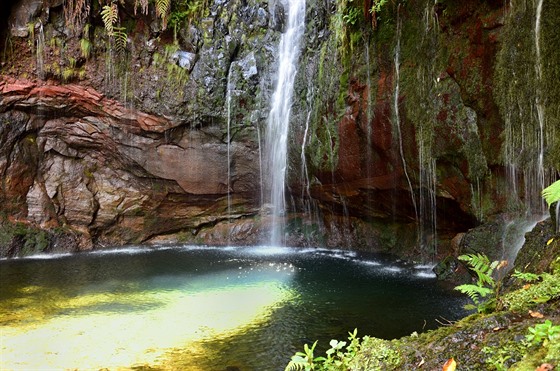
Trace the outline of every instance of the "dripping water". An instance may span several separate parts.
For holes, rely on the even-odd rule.
[[[44,60],[45,40],[43,24],[40,20],[38,24],[39,31],[37,36],[36,45],[36,56],[37,74],[40,79],[44,79],[45,76],[44,71]]]
[[[308,109],[306,117],[305,126],[302,142],[301,149],[301,174],[302,184],[301,195],[301,199],[304,204],[304,208],[307,213],[307,215],[311,215],[310,204],[311,200],[310,187],[310,183],[309,174],[306,161],[305,152],[308,136],[309,126],[313,110],[313,106],[314,94],[313,84],[308,84],[308,87],[306,99]]]
[[[286,203],[284,194],[287,163],[287,141],[294,83],[297,70],[296,66],[299,55],[300,43],[304,30],[305,10],[305,0],[288,0],[286,5],[288,16],[286,31],[280,38],[279,51],[279,65],[277,77],[277,85],[272,97],[271,109],[269,115],[266,147],[267,153],[269,178],[268,185],[270,189],[270,203],[272,207],[272,217],[271,240],[272,245],[278,245],[282,243],[280,235],[284,228],[283,218]]]
[[[544,131],[545,117],[542,87],[542,67],[540,43],[541,19],[543,0],[537,0],[537,3],[535,19],[535,45],[536,57],[535,66],[537,78],[537,85],[535,99],[535,103],[537,111],[537,117],[539,125],[538,140],[538,152],[537,165],[536,184],[537,190],[536,194],[540,196],[540,190],[544,189],[544,165],[543,161],[544,155]],[[537,211],[540,211],[541,215],[545,213],[544,203],[539,197],[536,205],[529,205]]]
[[[418,210],[416,202],[415,195],[407,168],[408,168],[404,154],[403,145],[403,141],[400,123],[399,107],[398,106],[400,82],[400,48],[402,21],[400,18],[399,13],[397,13],[397,39],[394,62],[395,66],[395,77],[394,100],[394,120],[398,136],[399,151],[402,162],[404,173],[410,190],[412,203],[414,210],[416,220],[418,221]]]
[[[231,96],[232,92],[231,75],[232,68],[230,66],[227,77],[226,92],[227,123],[227,131],[226,135],[227,145],[227,180],[226,184],[227,190],[227,215],[228,221],[231,221],[231,208],[232,204],[231,197],[231,139],[231,102],[232,98]]]
[[[436,185],[437,181],[436,176],[436,161],[428,151],[430,149],[424,142],[421,135],[419,141],[420,187],[419,192],[419,242],[427,252],[429,252],[433,261],[437,252],[437,228],[436,205]]]

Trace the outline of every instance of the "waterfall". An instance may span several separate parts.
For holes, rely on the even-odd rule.
[[[410,177],[408,173],[407,164],[404,154],[402,134],[400,124],[400,119],[398,103],[400,91],[400,47],[402,22],[397,12],[397,41],[395,49],[395,55],[394,59],[395,69],[395,76],[394,99],[393,103],[394,115],[394,123],[397,130],[399,150],[405,176],[410,190],[412,203],[414,209],[416,222],[418,219],[418,210],[414,191]]]
[[[505,124],[503,153],[506,167],[510,199],[517,213],[506,215],[506,223],[502,235],[502,259],[512,263],[523,245],[525,233],[533,229],[537,222],[544,219],[547,215],[546,205],[541,196],[541,192],[550,177],[550,170],[545,168],[545,145],[554,139],[547,135],[547,127],[546,106],[551,103],[546,101],[546,66],[542,59],[542,26],[543,0],[521,2],[511,2],[506,13],[507,23],[503,48],[498,57],[498,72],[503,74],[499,83],[501,95],[501,109]],[[525,17],[523,23],[518,23],[521,16]]]
[[[305,0],[286,0],[284,7],[288,13],[286,29],[280,39],[278,56],[279,60],[276,88],[272,96],[271,107],[269,115],[266,143],[268,174],[267,185],[270,189],[270,202],[272,209],[272,220],[271,245],[280,245],[284,222],[282,221],[286,204],[284,192],[287,163],[288,130],[291,110],[294,81],[297,70],[297,63],[300,52],[300,41],[304,32],[305,8]]]
[[[536,86],[535,103],[537,111],[537,117],[539,125],[538,140],[538,145],[537,164],[535,184],[538,192],[537,193],[540,197],[540,191],[545,188],[544,161],[544,135],[545,113],[542,88],[542,67],[540,43],[541,25],[541,17],[543,0],[537,0],[537,3],[535,19],[535,44],[536,58],[535,65],[537,81],[536,82]],[[543,215],[545,212],[544,201],[537,197],[537,205],[528,205]]]
[[[425,145],[422,135],[419,139],[419,162],[420,166],[419,173],[419,215],[421,220],[419,220],[419,243],[423,246],[425,251],[429,252],[433,261],[437,251],[437,231],[436,200],[436,186],[437,182],[436,167],[436,160],[432,157],[430,152],[431,148]]]
[[[37,70],[37,74],[40,79],[45,79],[44,66],[44,60],[45,40],[43,24],[40,20],[39,25],[39,32],[37,36],[36,45],[36,58]]]
[[[305,154],[305,150],[307,143],[308,134],[310,121],[312,114],[313,91],[314,91],[311,85],[308,90],[307,100],[309,107],[306,119],[304,133],[301,148],[301,174],[302,184],[301,197],[302,203],[306,198],[311,201],[310,188],[310,182],[306,159]],[[306,210],[309,212],[311,210]]]
[[[231,65],[227,75],[226,96],[227,120],[227,179],[226,185],[227,189],[227,215],[229,221],[231,218],[231,167],[231,102],[232,98],[231,73],[232,68]]]

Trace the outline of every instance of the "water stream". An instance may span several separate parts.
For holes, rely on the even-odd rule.
[[[44,79],[45,77],[44,64],[45,42],[44,29],[43,24],[40,20],[38,32],[36,43],[36,55],[37,75],[40,79]]]
[[[227,212],[228,218],[231,218],[231,204],[232,206],[231,197],[232,186],[231,169],[231,113],[232,89],[233,89],[231,81],[232,68],[230,67],[227,75],[226,96],[227,120],[227,139],[227,185]]]
[[[279,61],[276,85],[272,98],[268,124],[266,146],[268,165],[267,171],[268,175],[268,184],[270,195],[269,202],[272,208],[272,218],[271,243],[274,246],[282,245],[282,235],[284,227],[283,218],[286,206],[285,193],[285,180],[287,167],[288,133],[292,101],[293,89],[300,50],[300,42],[305,30],[305,0],[288,0],[284,6],[288,15],[287,19],[286,30],[281,36],[278,55]]]
[[[404,172],[409,188],[411,195],[411,199],[415,214],[416,221],[419,221],[419,217],[417,204],[415,194],[410,177],[408,173],[408,166],[405,158],[403,146],[403,140],[401,128],[399,108],[400,84],[400,48],[402,21],[398,12],[397,14],[397,40],[395,48],[394,65],[395,63],[395,82],[393,104],[394,123],[397,131],[399,150]]]
[[[437,327],[437,321],[456,320],[465,314],[462,307],[466,299],[456,292],[440,287],[429,266],[409,265],[377,255],[361,255],[355,252],[338,250],[255,247],[218,249],[184,246],[155,249],[136,247],[122,250],[57,256],[36,256],[31,258],[0,261],[0,327],[2,335],[0,369],[96,369],[149,368],[181,370],[224,370],[228,368],[244,370],[283,370],[291,355],[303,349],[303,344],[318,339],[321,351],[325,351],[331,338],[345,340],[348,332],[357,327],[360,336],[369,335],[390,339]]]
[[[539,125],[537,155],[537,165],[535,177],[533,181],[535,187],[538,192],[536,194],[540,197],[540,191],[545,188],[544,154],[544,136],[545,114],[545,109],[543,100],[542,83],[542,67],[540,41],[541,27],[541,17],[543,0],[537,0],[537,4],[535,14],[535,49],[536,55],[535,66],[537,79],[536,84],[535,103],[537,111],[537,119]],[[546,211],[543,200],[537,197],[536,205],[530,204],[530,210],[544,214]]]

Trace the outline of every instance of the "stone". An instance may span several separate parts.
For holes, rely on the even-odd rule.
[[[257,65],[255,57],[254,52],[251,52],[241,60],[239,62],[240,69],[244,79],[247,80],[257,75],[258,74]]]
[[[43,8],[43,0],[21,0],[13,6],[11,14],[8,21],[11,35],[15,37],[27,37],[29,34],[28,25],[40,12]]]
[[[196,61],[196,54],[184,51],[176,51],[172,56],[172,60],[178,65],[182,68],[187,69],[185,70],[191,71]]]

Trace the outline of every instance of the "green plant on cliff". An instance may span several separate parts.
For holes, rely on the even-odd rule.
[[[535,325],[534,327],[528,327],[528,333],[525,337],[528,343],[532,345],[538,345],[543,344],[545,347],[549,343],[560,339],[560,325],[553,325],[551,321],[547,319],[544,323]]]
[[[358,31],[358,26],[362,24],[364,18],[361,4],[359,4],[359,0],[337,0],[337,10],[332,18],[331,29],[333,30],[339,51],[342,56],[348,55],[353,46],[353,41],[359,38],[355,34],[361,35],[361,31]]]
[[[176,40],[178,30],[185,27],[190,23],[197,19],[202,19],[207,15],[208,9],[207,0],[173,0],[170,5],[168,26],[173,29],[174,35],[174,39]]]
[[[102,10],[101,13],[102,18],[107,34],[113,41],[118,55],[123,55],[126,50],[127,39],[128,37],[125,31],[125,27],[116,27],[118,19],[118,7],[116,3],[112,3],[111,5],[105,5]]]
[[[467,254],[459,256],[458,259],[465,262],[468,266],[470,270],[476,274],[477,279],[475,284],[465,284],[454,287],[456,290],[468,295],[475,305],[470,304],[465,306],[466,309],[476,309],[480,313],[484,313],[493,310],[496,306],[496,300],[499,294],[500,285],[500,281],[495,280],[492,275],[495,270],[501,268],[505,263],[498,261],[490,262],[487,256],[479,253],[475,254]]]
[[[544,189],[542,191],[542,195],[549,207],[555,202],[556,202],[560,200],[560,180],[558,180],[553,183]]]
[[[360,338],[357,337],[357,328],[354,331],[349,333],[348,342],[344,341],[339,341],[335,339],[331,340],[329,344],[331,346],[325,353],[326,357],[320,356],[315,356],[314,352],[317,344],[316,340],[311,347],[304,343],[304,352],[298,352],[293,356],[285,369],[286,371],[301,370],[329,370],[334,371],[339,370],[341,371],[351,369],[350,364],[357,354],[361,346]],[[364,337],[365,342],[369,337]]]

